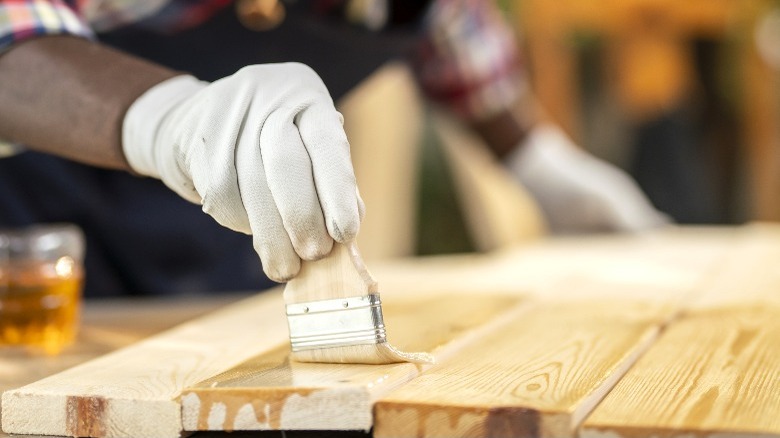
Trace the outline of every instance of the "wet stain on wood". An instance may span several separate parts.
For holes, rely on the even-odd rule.
[[[417,436],[553,436],[557,437],[574,436],[577,424],[615,383],[609,376],[623,373],[654,338],[658,328],[667,316],[656,307],[628,300],[613,300],[603,302],[541,303],[529,307],[526,312],[459,351],[456,359],[438,364],[415,379],[379,400],[375,407],[374,437]],[[451,415],[449,423],[443,419],[445,414]]]
[[[214,426],[209,423],[216,405],[224,410],[218,416],[221,420],[221,430],[230,432],[241,428],[235,423],[240,411],[250,408],[254,416],[254,420],[260,425],[265,425],[267,429],[279,429],[281,425],[281,416],[285,403],[291,396],[296,395],[306,397],[316,390],[299,388],[291,390],[286,388],[275,390],[270,388],[262,391],[262,398],[253,398],[247,397],[246,391],[224,388],[213,391],[196,391],[190,392],[198,396],[200,404],[200,410],[198,416],[198,430],[211,430]]]
[[[585,422],[580,437],[595,438],[610,434],[621,437],[660,436],[709,436],[713,434],[763,436],[780,436],[780,398],[776,396],[780,390],[780,307],[771,306],[744,305],[693,311],[671,324],[658,340],[623,378]]]
[[[419,365],[405,364],[374,365],[301,363],[289,360],[289,345],[282,345],[275,349],[255,357],[231,369],[184,390],[181,397],[186,430],[201,430],[279,429],[289,425],[290,418],[297,418],[301,409],[319,411],[315,416],[344,415],[367,428],[371,426],[372,394],[381,394],[421,373],[424,369]],[[432,352],[468,331],[476,328],[513,309],[524,300],[520,297],[481,295],[442,298],[427,296],[394,301],[384,307],[389,339],[403,350]],[[250,408],[253,419],[248,415]]]

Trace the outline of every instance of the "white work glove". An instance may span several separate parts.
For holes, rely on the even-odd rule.
[[[253,244],[267,276],[276,281],[286,281],[298,274],[301,259],[311,260],[321,258],[330,252],[334,241],[345,242],[356,238],[365,209],[357,191],[347,138],[342,127],[343,120],[320,77],[306,65],[294,63],[247,66],[230,76],[212,83],[202,82],[191,76],[178,76],[152,87],[133,103],[124,117],[122,138],[125,155],[132,169],[140,174],[157,178],[185,199],[202,205],[202,209],[223,226],[253,236]]]
[[[669,223],[668,217],[657,211],[634,181],[622,170],[591,155],[574,145],[564,132],[554,125],[540,125],[533,128],[525,140],[504,162],[510,171],[536,199],[553,233],[575,233],[617,231],[637,231],[657,227]]]

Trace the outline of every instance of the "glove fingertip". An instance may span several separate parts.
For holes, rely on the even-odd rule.
[[[360,227],[360,219],[358,214],[355,214],[354,217],[342,220],[331,220],[328,226],[328,231],[335,241],[342,243],[348,242],[356,238]]]
[[[267,277],[272,280],[279,283],[284,283],[296,277],[300,271],[300,259],[296,258],[294,263],[263,263],[263,270]]]
[[[329,235],[324,235],[320,237],[310,239],[304,243],[296,245],[294,245],[298,254],[303,260],[312,261],[320,260],[330,254],[333,246],[333,239],[331,239]]]
[[[294,251],[290,243],[279,245],[268,245],[263,243],[258,237],[258,235],[254,235],[253,241],[255,249],[261,261],[263,271],[268,278],[276,282],[283,283],[288,281],[298,275],[301,267],[301,261]]]

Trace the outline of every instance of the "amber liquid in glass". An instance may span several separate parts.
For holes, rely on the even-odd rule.
[[[69,257],[62,257],[55,262],[25,261],[12,261],[0,271],[0,346],[14,345],[27,347],[32,351],[40,351],[47,354],[56,354],[75,340],[79,320],[83,274],[81,267]]]

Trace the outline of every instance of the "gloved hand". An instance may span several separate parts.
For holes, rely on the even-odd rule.
[[[157,178],[187,200],[198,204],[221,225],[253,236],[253,243],[267,276],[276,281],[286,281],[298,274],[301,259],[314,260],[330,253],[334,241],[345,242],[356,238],[365,209],[357,191],[347,138],[342,127],[343,120],[319,76],[307,66],[295,63],[248,66],[227,77],[210,84],[185,75],[167,80],[151,88],[135,101],[124,116],[122,137],[123,149],[131,168],[140,174]]]
[[[577,147],[558,127],[551,125],[540,125],[533,128],[522,144],[508,156],[505,163],[513,175],[525,186],[538,202],[553,233],[575,233],[609,231],[637,231],[660,226],[669,223],[669,218],[656,210],[633,180],[620,169],[589,154]]]

